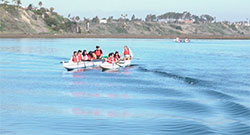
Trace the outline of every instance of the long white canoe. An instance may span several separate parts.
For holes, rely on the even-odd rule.
[[[84,61],[75,63],[71,61],[69,62],[62,62],[64,68],[68,70],[72,70],[82,68],[93,67],[97,67],[104,63],[104,60],[94,60],[90,61]]]
[[[121,67],[126,67],[131,65],[131,60],[127,60],[125,61],[121,61],[118,63],[113,63],[111,64],[107,62],[104,62],[104,63],[100,65],[103,70],[115,70],[120,68]]]

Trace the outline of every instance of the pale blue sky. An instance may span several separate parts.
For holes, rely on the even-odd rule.
[[[113,16],[117,18],[122,14],[128,14],[129,17],[134,14],[140,18],[145,18],[146,15],[151,13],[159,15],[170,11],[177,12],[189,11],[193,14],[199,15],[204,14],[209,14],[213,16],[217,17],[217,20],[228,20],[233,21],[246,20],[246,18],[250,18],[250,0],[41,0],[44,4],[45,7],[55,7],[56,11],[65,16],[69,14],[76,16],[91,18],[97,15],[100,17],[104,17]],[[27,5],[32,3],[37,6],[40,0],[22,0],[23,5]]]

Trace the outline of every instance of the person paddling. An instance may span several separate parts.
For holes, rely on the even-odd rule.
[[[92,51],[89,51],[88,56],[88,60],[93,60]]]
[[[120,56],[117,50],[115,53],[115,59],[118,63],[120,60]]]
[[[133,56],[131,49],[127,48],[129,47],[125,45],[124,48],[124,50],[122,55],[124,55],[124,60],[130,60],[134,57]]]
[[[97,57],[95,53],[94,52],[93,50],[92,55],[92,60],[93,60],[97,59]]]
[[[71,59],[71,61],[75,63],[79,61],[78,60],[77,51],[75,51],[74,50],[73,55]]]
[[[176,37],[175,41],[176,43],[180,43],[181,41],[182,40],[178,37]]]
[[[186,37],[184,41],[185,43],[189,43],[191,41]]]
[[[81,50],[78,50],[78,62],[83,61],[83,57],[82,52]]]
[[[107,57],[107,61],[110,65],[111,64],[115,62],[114,59],[114,53],[110,53],[108,59]]]
[[[84,49],[82,54],[83,56],[83,61],[87,61],[88,59],[87,51],[85,50]]]
[[[94,53],[95,53],[97,59],[101,59],[102,57],[103,52],[102,51],[100,48],[100,46],[96,46],[96,49]]]

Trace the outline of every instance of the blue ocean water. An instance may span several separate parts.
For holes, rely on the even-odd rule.
[[[96,135],[125,134],[138,134],[145,135],[156,134],[163,135],[167,134],[182,135],[188,134],[195,135],[213,134],[220,135],[243,135],[250,134],[250,40],[193,40],[189,43],[175,43],[171,40],[163,39],[0,39],[0,134],[13,135],[47,135],[92,134]],[[94,50],[96,45],[100,46],[105,54],[116,51],[121,52],[124,45],[129,45],[134,55],[132,66],[115,71],[102,72],[100,68],[81,69],[67,72],[59,62],[69,60],[73,51],[79,49]]]

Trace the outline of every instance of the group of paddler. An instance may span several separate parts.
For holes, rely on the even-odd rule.
[[[72,55],[71,61],[75,63],[83,61],[87,61],[99,59],[102,59],[102,53],[103,55],[102,51],[99,46],[96,46],[96,50],[94,51],[89,51],[88,54],[86,50],[80,51],[82,50],[74,51],[73,53],[73,57]]]
[[[186,36],[185,39],[180,39],[179,37],[175,37],[177,38],[173,40],[177,43],[189,43],[190,41]]]
[[[83,61],[99,60],[104,59],[109,63],[111,64],[116,62],[120,62],[122,56],[124,57],[123,60],[130,60],[134,57],[133,56],[131,49],[127,48],[129,47],[125,45],[124,48],[123,52],[120,55],[118,51],[117,51],[114,53],[109,53],[108,57],[103,56],[103,52],[100,48],[100,46],[96,46],[96,50],[94,51],[89,51],[88,54],[86,50],[80,51],[82,50],[75,51],[74,50],[73,55],[70,61],[76,63]]]

